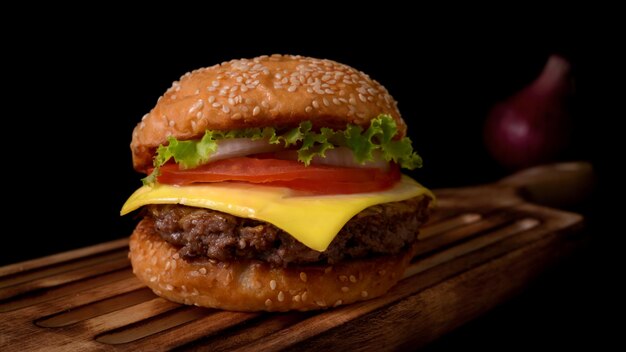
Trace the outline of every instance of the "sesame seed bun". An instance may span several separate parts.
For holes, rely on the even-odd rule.
[[[134,274],[158,295],[179,303],[239,311],[281,311],[298,310],[302,311],[328,308],[381,296],[399,280],[414,253],[414,247],[394,256],[382,256],[364,260],[353,260],[331,266],[311,265],[280,267],[273,267],[267,263],[253,260],[241,260],[234,262],[219,262],[205,258],[195,261],[187,261],[180,258],[176,248],[160,238],[154,229],[153,219],[145,218],[138,225],[130,239],[130,256]]]
[[[406,134],[406,126],[397,108],[397,104],[384,87],[364,73],[346,65],[329,60],[323,60],[306,57],[273,55],[247,59],[234,60],[185,74],[158,100],[157,104],[134,129],[131,144],[134,168],[144,173],[151,165],[155,148],[167,142],[167,137],[171,135],[180,140],[200,138],[207,129],[223,131],[255,127],[291,127],[310,119],[315,127],[326,127],[342,129],[349,123],[367,127],[371,119],[381,114],[390,114],[397,122],[400,138]]]

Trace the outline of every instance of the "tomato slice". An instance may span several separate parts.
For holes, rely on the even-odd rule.
[[[235,181],[239,181],[285,187],[320,194],[347,194],[379,191],[391,187],[400,177],[399,169],[395,165],[386,172],[379,169],[369,168],[356,168],[338,167],[323,165],[313,165],[305,166],[299,162],[291,160],[287,160],[244,157],[240,157],[217,161],[192,169],[182,170],[175,164],[167,164],[161,167],[158,182],[166,184],[186,185],[197,183]]]

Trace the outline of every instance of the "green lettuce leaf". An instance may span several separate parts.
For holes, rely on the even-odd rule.
[[[168,137],[168,146],[159,145],[154,160],[154,169],[152,173],[142,180],[146,184],[153,184],[160,173],[159,168],[172,159],[184,169],[194,168],[207,162],[211,154],[217,150],[218,145],[217,141],[221,139],[238,138],[249,138],[255,140],[264,139],[273,144],[283,143],[285,148],[297,147],[298,160],[308,166],[315,156],[325,157],[326,151],[340,146],[347,147],[354,153],[355,160],[360,163],[373,160],[373,152],[379,150],[386,161],[392,161],[407,169],[413,169],[422,167],[422,159],[413,149],[411,140],[407,137],[399,139],[394,139],[398,131],[396,123],[391,116],[383,114],[370,121],[370,126],[365,130],[360,126],[349,124],[344,131],[338,131],[328,128],[321,128],[319,132],[313,130],[311,121],[304,121],[297,127],[278,135],[275,129],[271,127],[261,128],[252,128],[225,132],[207,130],[202,138],[198,140],[179,141],[173,137]]]

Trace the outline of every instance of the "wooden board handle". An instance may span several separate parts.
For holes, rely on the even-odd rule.
[[[515,188],[520,194],[524,198],[532,202],[548,206],[560,208],[567,208],[581,203],[591,195],[594,187],[595,177],[592,165],[589,162],[579,161],[536,166],[516,173],[503,179],[499,183]]]

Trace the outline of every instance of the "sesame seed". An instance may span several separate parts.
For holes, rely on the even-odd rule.
[[[264,101],[261,102],[261,106],[263,106],[265,108],[269,108],[269,104],[268,102],[264,100]]]
[[[284,300],[284,295],[283,291],[280,291],[278,294],[277,298],[279,302],[283,302]]]
[[[308,292],[306,291],[302,294],[302,298],[301,296],[303,302],[305,302],[307,300],[308,296]]]
[[[255,106],[252,113],[254,115],[252,116],[256,116],[260,113],[260,109],[259,106]]]
[[[271,307],[272,303],[271,299],[266,299],[265,304],[268,308],[270,305]]]
[[[173,291],[174,287],[170,284],[167,284],[166,286],[166,290],[171,291]]]
[[[210,87],[207,87],[207,89],[209,92],[213,92],[217,89],[216,88],[212,86],[208,86]]]
[[[170,268],[171,264],[169,261],[167,262],[166,263],[165,270],[168,270]]]
[[[356,115],[361,118],[365,118],[366,116],[366,114],[362,112],[357,112]]]
[[[296,295],[292,297],[292,300],[296,302],[300,302],[301,301],[301,297],[300,295]]]
[[[242,86],[241,87],[240,91],[244,93],[248,91],[248,87],[244,85]]]
[[[333,307],[337,307],[341,305],[343,303],[342,300],[337,300],[339,301],[336,301],[334,305],[333,306]]]
[[[212,104],[212,107],[217,108],[218,108],[222,105],[220,103],[216,102]]]
[[[307,113],[310,113],[312,111],[312,107],[311,106],[307,106],[305,109],[306,114]]]
[[[348,280],[348,277],[344,275],[340,275],[339,278],[340,281],[345,282]]]
[[[341,291],[343,292],[347,292],[349,291],[349,287],[345,286],[343,286],[342,288],[341,286]]]
[[[231,110],[230,109],[227,105],[223,105],[222,107],[222,111],[225,113],[227,113]]]
[[[156,257],[152,257],[150,261],[151,265],[155,265],[157,260],[157,259]]]
[[[333,90],[329,88],[327,89],[326,89],[323,91],[327,94],[334,94],[334,90]]]
[[[362,94],[360,92],[358,96],[361,101],[365,103],[366,101],[367,103],[367,100],[365,96]]]
[[[215,81],[212,81],[211,85],[214,87],[218,87],[219,86],[219,82],[217,80],[213,80]]]
[[[328,100],[324,97],[323,100],[323,104],[328,107],[329,105],[330,107],[330,104]]]
[[[154,282],[157,281],[157,276],[153,276],[150,278],[150,282]]]
[[[203,267],[199,269],[199,272],[204,275],[204,274],[208,273],[207,272],[206,268]]]
[[[209,259],[209,261],[211,264],[215,264],[218,262],[214,259]]]
[[[198,95],[200,92],[199,88],[198,90],[197,88],[194,93],[196,95]]]
[[[198,271],[194,270],[190,272],[190,275],[196,277],[200,275]]]
[[[191,294],[195,296],[199,295],[199,291],[195,288],[194,287]]]
[[[327,274],[331,272],[332,270],[332,266],[327,267],[324,271],[326,275]]]
[[[235,105],[235,100],[232,98],[228,98],[228,103],[231,105]]]
[[[238,120],[242,118],[242,114],[240,113],[236,113],[230,116],[230,118],[234,120]]]
[[[171,261],[171,266],[172,270],[175,270],[177,266],[177,262],[174,260]]]
[[[315,301],[316,304],[321,307],[326,307],[326,305],[325,301]]]
[[[174,95],[171,95],[171,100],[176,100],[176,97],[178,96]]]
[[[355,283],[357,282],[357,280],[355,276],[354,275],[350,275],[349,278],[350,282]]]
[[[306,273],[302,272],[301,271],[299,275],[300,279],[304,282],[307,282],[307,277]]]
[[[175,122],[171,120],[170,122],[169,120],[169,126],[172,127],[175,125]]]
[[[363,298],[368,297],[368,293],[367,291],[363,291],[362,290],[361,295]]]
[[[316,109],[319,109],[319,104],[317,100],[313,100],[312,102],[312,106]]]
[[[271,280],[270,283],[270,288],[273,290],[275,290],[277,285],[275,280]]]
[[[287,89],[289,93],[290,92],[294,92],[297,88],[297,87],[293,85],[291,86]]]
[[[176,253],[171,257],[176,260],[180,258],[180,257],[179,253]]]

